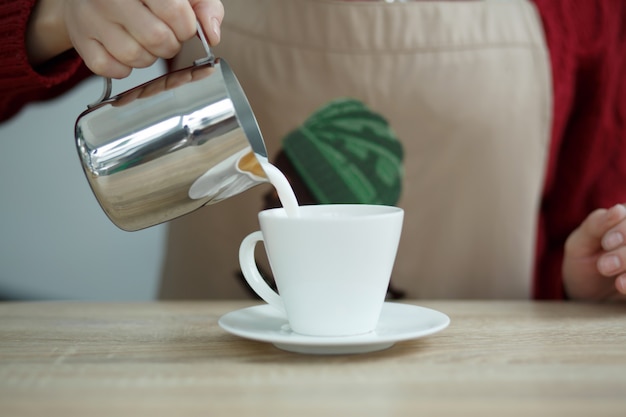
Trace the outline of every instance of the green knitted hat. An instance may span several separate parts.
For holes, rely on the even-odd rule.
[[[380,115],[371,111],[362,103],[354,99],[342,98],[333,101],[320,108],[298,128],[287,135],[283,143],[284,152],[307,187],[320,204],[345,203],[396,205],[401,195],[403,168],[403,147],[385,119]]]

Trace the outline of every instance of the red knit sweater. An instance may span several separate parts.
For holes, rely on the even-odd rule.
[[[74,51],[70,51],[45,65],[35,71],[30,65],[26,56],[25,43],[25,35],[26,27],[31,11],[37,0],[0,0],[0,66],[0,122],[12,117],[27,103],[54,97],[68,90],[90,74],[88,70]]]
[[[593,209],[626,202],[626,0],[573,1],[569,0],[534,0],[542,17],[552,65],[554,96],[554,115],[551,145],[538,228],[535,287],[534,294],[537,299],[563,299],[561,267],[565,239]],[[78,56],[71,51],[35,72],[28,63],[24,47],[25,28],[34,0],[0,0],[0,102],[0,121],[12,117],[25,103],[52,97],[66,91],[89,74]]]
[[[626,0],[573,1],[569,0],[534,0],[542,17],[552,64],[554,99],[554,110],[550,153],[541,208],[536,260],[535,299],[563,298],[561,267],[565,239],[593,209],[626,202]]]

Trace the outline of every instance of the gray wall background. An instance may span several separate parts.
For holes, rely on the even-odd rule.
[[[137,232],[125,232],[113,225],[101,209],[90,189],[79,162],[74,143],[74,123],[80,113],[101,95],[102,79],[93,77],[57,100],[29,106],[13,119],[0,125],[0,298],[17,299],[63,299],[125,301],[155,299],[165,244],[166,227],[161,225]],[[159,63],[147,69],[136,70],[125,80],[113,80],[114,93],[122,91],[163,74],[164,65]]]

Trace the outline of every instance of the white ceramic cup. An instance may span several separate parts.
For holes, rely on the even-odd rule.
[[[378,205],[349,204],[299,206],[299,216],[287,216],[283,208],[265,210],[259,213],[260,231],[253,232],[242,241],[239,253],[240,264],[245,278],[250,286],[263,300],[285,313],[292,331],[302,334],[314,336],[348,336],[367,333],[375,329],[383,306],[401,234],[404,212],[398,207]],[[278,294],[266,283],[257,269],[254,251],[258,241],[263,241],[278,290]]]

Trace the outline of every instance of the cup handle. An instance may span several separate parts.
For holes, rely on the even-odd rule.
[[[281,298],[267,283],[263,278],[257,268],[254,253],[257,242],[263,241],[263,235],[261,231],[257,231],[250,234],[244,238],[240,246],[239,253],[239,260],[243,275],[249,286],[268,304],[285,313],[284,303]]]

